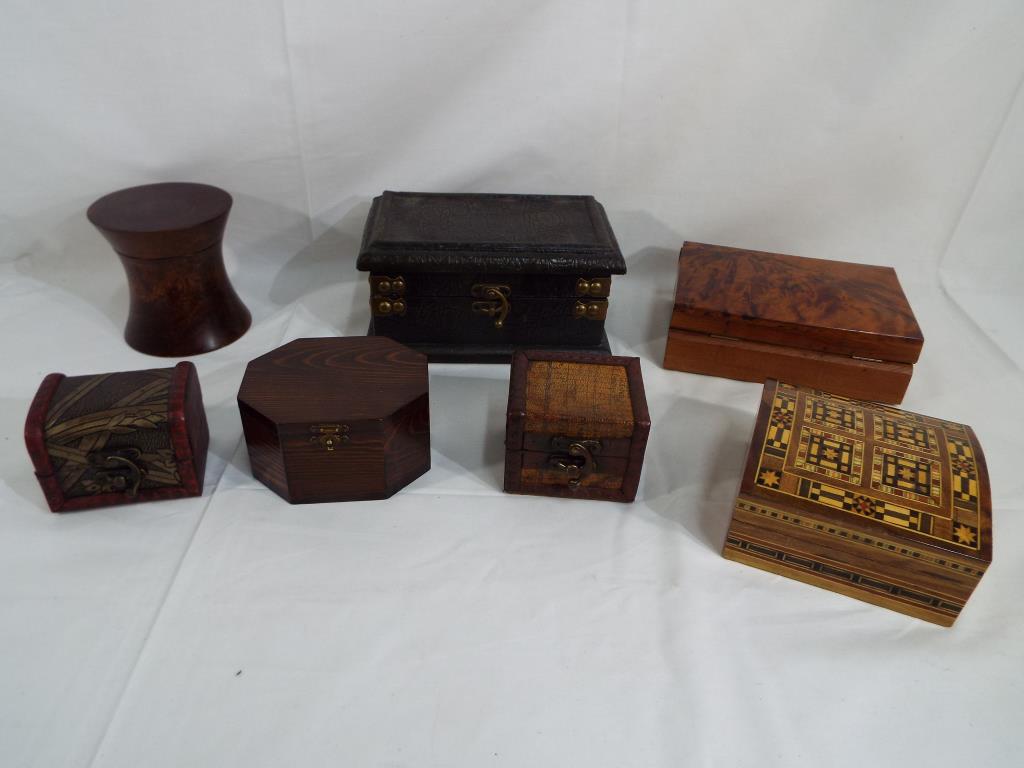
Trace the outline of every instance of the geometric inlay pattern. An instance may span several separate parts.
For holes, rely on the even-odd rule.
[[[938,447],[934,429],[927,426],[907,419],[882,415],[876,415],[874,419],[874,434],[876,442],[883,442],[898,446],[903,446],[934,454],[938,454]]]
[[[936,459],[912,454],[875,444],[872,465],[871,488],[877,490],[902,498],[913,499],[937,508],[941,506],[941,465]]]
[[[847,401],[816,399],[807,401],[805,412],[805,420],[822,426],[863,434],[864,426],[864,420],[863,409],[858,407]]]
[[[831,510],[876,521],[924,539],[935,539],[970,551],[978,551],[989,531],[987,517],[983,524],[976,453],[970,433],[961,425],[873,404],[854,401],[778,382],[773,398],[764,440],[752,482],[770,496],[793,497],[824,511]]]
[[[800,433],[799,445],[794,463],[796,467],[853,483],[860,483],[863,461],[863,442],[852,438],[806,426]]]

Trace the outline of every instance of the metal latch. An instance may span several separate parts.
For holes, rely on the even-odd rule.
[[[344,443],[347,443],[350,439],[349,433],[350,429],[349,425],[343,424],[319,424],[321,425],[311,425],[310,430],[313,434],[309,441],[330,452],[334,451],[337,446]]]
[[[554,455],[549,458],[549,465],[557,469],[565,474],[567,485],[571,488],[577,488],[587,476],[598,470],[598,464],[593,456],[601,451],[601,443],[596,440],[578,440],[570,438],[556,437],[552,439],[552,450],[563,451],[569,455]]]
[[[511,310],[511,304],[510,299],[511,289],[508,285],[486,284],[474,284],[471,289],[471,295],[475,298],[484,300],[472,302],[472,312],[494,318],[494,327],[498,329],[503,328],[506,319]]]

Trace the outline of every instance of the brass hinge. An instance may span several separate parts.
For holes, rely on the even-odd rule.
[[[346,443],[350,440],[349,432],[351,428],[345,424],[322,424],[320,425],[313,425],[309,428],[312,434],[310,442],[318,445],[322,448],[329,452],[334,451],[337,446]]]
[[[395,277],[372,275],[369,278],[371,293],[370,303],[372,316],[399,316],[405,314],[407,307],[404,295],[406,284],[402,276]]]
[[[474,298],[483,299],[482,301],[475,301],[472,305],[472,312],[494,318],[494,327],[498,329],[503,328],[506,319],[511,310],[511,304],[510,299],[511,289],[508,285],[485,284],[474,284],[471,289],[471,293]]]
[[[601,321],[605,320],[608,309],[608,301],[605,299],[596,299],[598,300],[577,301],[573,308],[573,316],[577,319],[599,320]]]
[[[576,296],[587,296],[595,298],[607,298],[610,294],[610,285],[611,281],[610,277],[604,277],[600,278],[579,278],[576,284]]]

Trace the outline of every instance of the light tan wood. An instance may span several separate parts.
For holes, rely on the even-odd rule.
[[[914,371],[912,364],[875,361],[760,342],[753,342],[670,328],[663,364],[664,368],[754,382],[762,382],[771,377],[849,397],[886,403],[901,403]]]

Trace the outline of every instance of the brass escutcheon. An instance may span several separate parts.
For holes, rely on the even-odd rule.
[[[350,426],[343,424],[325,424],[321,425],[311,425],[310,430],[314,435],[310,438],[310,442],[317,444],[329,452],[334,451],[338,445],[349,442],[350,438],[349,434],[350,430]]]
[[[511,303],[509,299],[511,292],[510,287],[506,285],[488,284],[476,284],[472,286],[471,293],[473,297],[483,299],[485,301],[474,301],[471,308],[474,313],[494,318],[494,327],[500,329],[504,327],[505,321],[511,310]]]

